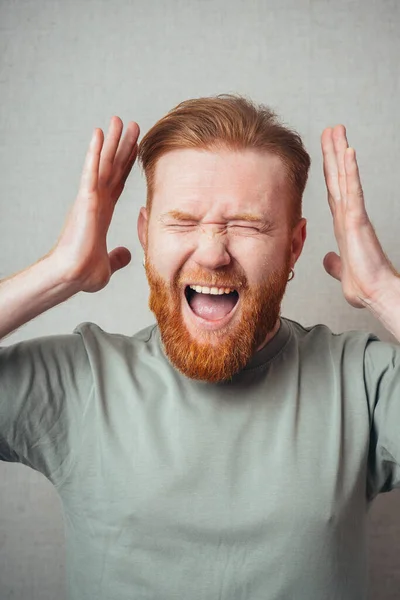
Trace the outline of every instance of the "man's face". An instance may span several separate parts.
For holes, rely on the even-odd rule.
[[[305,235],[305,220],[293,230],[289,227],[290,212],[287,176],[279,157],[252,150],[239,151],[225,150],[206,151],[186,149],[170,152],[159,159],[156,167],[154,193],[150,215],[142,208],[138,225],[139,236],[146,253],[146,271],[150,286],[150,307],[155,313],[166,352],[173,364],[189,377],[210,381],[226,380],[243,367],[276,327],[289,272],[301,251]]]

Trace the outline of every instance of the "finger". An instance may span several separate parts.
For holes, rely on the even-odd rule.
[[[121,178],[121,182],[124,186],[126,180],[130,173],[137,156],[138,150],[138,145],[136,144],[133,149],[132,151]]]
[[[138,149],[136,144],[136,146],[132,153],[132,157],[129,162],[125,170],[123,175],[115,179],[112,183],[112,190],[111,199],[114,206],[118,201],[124,189],[126,180],[128,176],[135,161]]]
[[[123,174],[119,176],[119,178],[116,177],[113,183],[112,182],[114,204],[117,202],[125,186],[126,180],[131,170],[136,158],[138,150],[137,143],[133,150],[130,158]]]
[[[93,133],[85,159],[80,182],[80,191],[86,194],[90,194],[97,189],[100,158],[101,151],[104,140],[104,135],[102,129],[96,128]]]
[[[346,194],[347,190],[346,183],[345,158],[345,152],[348,147],[348,143],[346,135],[346,128],[342,125],[338,125],[334,127],[332,135],[338,171],[339,184],[341,195],[342,200],[346,200]]]
[[[134,122],[130,122],[128,126],[122,141],[119,146],[114,162],[114,176],[120,176],[120,174],[124,172],[130,158],[137,142],[138,137],[140,132],[138,124]]]
[[[112,274],[128,265],[131,260],[131,254],[129,250],[125,247],[117,247],[108,254],[110,263],[111,273]]]
[[[114,160],[121,136],[123,128],[122,120],[118,117],[114,115],[111,119],[108,131],[105,140],[100,160],[99,175],[99,183],[105,184],[109,182],[112,173]]]
[[[333,131],[332,128],[328,128],[323,131],[321,138],[321,145],[323,157],[323,166],[325,181],[328,193],[328,199],[332,213],[334,210],[334,203],[340,201],[341,197],[338,176],[338,169],[332,136]]]
[[[324,258],[323,265],[327,273],[331,276],[341,282],[341,260],[339,256],[334,252],[329,252]]]
[[[368,218],[366,212],[363,192],[354,148],[347,148],[345,155],[345,165],[347,192],[347,210],[353,215],[357,217]]]

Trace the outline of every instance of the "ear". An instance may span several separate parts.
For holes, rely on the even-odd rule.
[[[303,249],[306,238],[307,232],[306,230],[307,222],[305,218],[301,218],[298,222],[293,229],[291,234],[292,238],[291,243],[291,263],[292,269],[300,256]]]
[[[139,240],[144,251],[146,250],[147,246],[147,240],[148,218],[148,213],[146,207],[141,207],[138,218],[137,227],[138,234]]]

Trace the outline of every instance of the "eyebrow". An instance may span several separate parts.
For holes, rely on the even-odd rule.
[[[199,219],[195,215],[177,210],[173,210],[168,212],[161,215],[161,219],[164,219],[165,217],[169,217],[175,220],[181,221],[186,220],[195,221]]]
[[[175,220],[182,221],[197,221],[198,217],[195,215],[177,210],[172,210],[162,215],[161,218],[169,217]],[[232,221],[264,222],[265,220],[261,216],[250,213],[239,213],[228,218],[227,220]]]

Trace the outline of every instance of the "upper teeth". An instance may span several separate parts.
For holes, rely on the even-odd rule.
[[[234,291],[234,289],[228,288],[209,287],[196,285],[190,285],[189,287],[198,293],[209,294],[217,295],[228,294]]]

